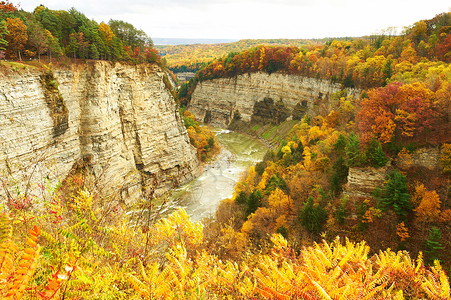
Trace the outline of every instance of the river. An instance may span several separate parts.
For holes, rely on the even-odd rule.
[[[217,139],[222,145],[221,151],[216,159],[209,165],[205,167],[206,171],[204,171],[200,177],[176,189],[169,198],[164,214],[168,213],[179,207],[183,207],[191,218],[196,221],[213,215],[221,200],[232,197],[235,185],[242,173],[249,167],[262,159],[268,149],[259,141],[251,137],[238,133],[222,129],[214,129]]]

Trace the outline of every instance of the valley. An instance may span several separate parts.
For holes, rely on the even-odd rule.
[[[128,22],[113,19],[101,23],[74,8],[59,11],[39,4],[31,13],[8,1],[0,1],[0,283],[0,299],[440,299],[450,299],[451,239],[451,12],[444,12],[406,26],[401,33],[389,29],[358,37],[299,39],[245,39],[216,44],[157,45],[169,39],[154,39]],[[180,12],[176,5],[154,30],[179,26],[186,21],[200,21],[194,15],[171,22]],[[215,24],[206,14],[201,27],[189,27],[190,37],[202,29],[227,29],[233,23]],[[275,6],[265,1],[246,20],[267,7],[300,7],[292,1]],[[132,2],[120,14],[150,7]],[[266,27],[269,18],[265,22],[242,27],[242,31]],[[114,0],[104,12],[109,18],[115,6]],[[149,22],[161,17],[152,13],[144,15]],[[314,32],[319,24],[300,29]],[[162,3],[151,7],[161,13]],[[218,3],[210,3],[203,8],[217,7]],[[176,41],[191,43],[188,37]]]

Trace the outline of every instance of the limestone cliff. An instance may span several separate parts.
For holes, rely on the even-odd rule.
[[[78,165],[87,164],[108,193],[116,192],[125,201],[136,199],[151,190],[163,191],[197,176],[199,170],[196,152],[190,144],[174,99],[163,81],[164,71],[156,65],[139,65],[135,66],[106,62],[92,62],[54,70],[53,74],[39,71],[10,72],[0,76],[0,169],[2,180],[11,183],[14,177],[17,181],[29,180],[33,183],[41,183],[45,177],[53,183],[63,179]]]
[[[246,74],[231,78],[225,78],[210,80],[198,83],[192,97],[189,109],[200,121],[207,121],[216,126],[224,127],[228,126],[233,117],[234,112],[239,111],[241,118],[245,121],[250,121],[254,112],[254,107],[257,102],[262,102],[266,98],[272,99],[274,103],[282,104],[287,108],[290,113],[299,110],[304,113],[314,115],[322,111],[328,111],[334,108],[337,104],[330,100],[331,94],[341,90],[340,84],[335,84],[327,80],[323,80],[305,77],[297,75],[292,75],[277,73],[270,74],[260,72],[256,73]],[[348,90],[352,94],[358,94],[357,90]]]

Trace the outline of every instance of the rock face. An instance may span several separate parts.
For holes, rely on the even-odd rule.
[[[151,191],[162,192],[197,176],[200,171],[195,149],[191,146],[173,97],[163,83],[164,71],[156,65],[143,65],[133,66],[107,62],[94,62],[86,64],[73,65],[66,69],[58,69],[46,79],[47,74],[37,71],[25,71],[20,74],[11,72],[0,76],[0,169],[1,179],[9,184],[14,180],[21,182],[41,183],[45,177],[53,184],[63,179],[79,164],[89,165],[106,192],[111,195],[120,196],[123,201],[130,202]]]
[[[385,166],[380,168],[364,167],[353,167],[349,168],[349,171],[346,184],[344,187],[344,193],[350,196],[357,197],[371,197],[376,188],[382,189],[385,184],[388,175],[393,169],[391,160]],[[428,148],[420,148],[411,153],[411,158],[409,166],[398,165],[398,167],[404,168],[411,167],[418,167],[433,170],[440,167],[440,151],[438,147]]]
[[[353,167],[349,168],[346,186],[345,184],[344,188],[344,193],[350,196],[355,197],[372,197],[372,194],[376,188],[382,188],[389,172],[389,167],[384,167],[380,168],[364,167],[366,168]]]
[[[300,110],[311,115],[315,115],[322,110],[328,111],[334,108],[337,104],[330,100],[331,94],[341,90],[340,84],[335,84],[327,80],[323,80],[294,75],[290,75],[278,73],[269,74],[261,72],[241,75],[233,78],[225,78],[210,80],[198,83],[192,97],[189,109],[201,121],[210,121],[211,125],[222,127],[227,127],[232,119],[237,110],[244,121],[250,121],[254,111],[254,107],[257,102],[261,102],[266,98],[270,98],[276,103],[283,103],[290,112],[295,115],[300,115],[296,110]],[[351,94],[357,95],[358,90],[347,90]]]

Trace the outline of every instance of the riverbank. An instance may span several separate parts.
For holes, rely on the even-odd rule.
[[[220,152],[214,160],[203,166],[204,170],[199,177],[184,185],[176,189],[169,198],[167,202],[167,206],[164,210],[166,214],[172,212],[178,207],[183,207],[193,220],[200,220],[207,217],[213,216],[221,200],[232,197],[236,183],[239,179],[242,173],[255,163],[262,160],[268,148],[260,141],[248,135],[224,129],[215,128],[216,137],[221,144],[221,148]]]

